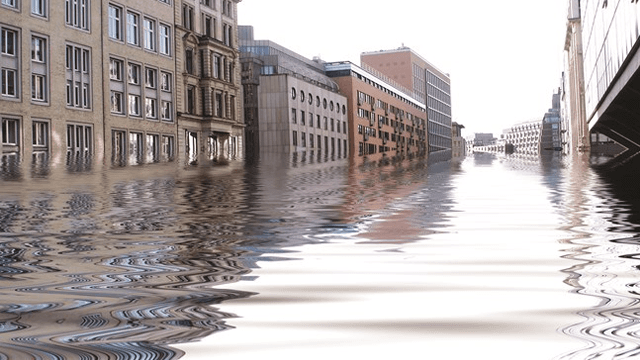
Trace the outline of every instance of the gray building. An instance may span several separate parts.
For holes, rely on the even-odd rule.
[[[254,155],[261,153],[288,153],[304,151],[337,155],[346,155],[348,132],[347,128],[346,97],[339,93],[339,87],[334,81],[325,75],[324,63],[318,59],[310,60],[269,40],[255,40],[252,26],[241,26],[239,30],[240,58],[242,69],[242,83],[245,95],[245,114],[247,141],[247,153]]]
[[[552,108],[543,116],[540,140],[540,150],[550,150],[561,151],[563,147],[562,140],[562,135],[560,111],[560,92],[552,94]]]

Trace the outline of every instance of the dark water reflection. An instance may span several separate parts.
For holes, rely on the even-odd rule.
[[[214,333],[234,328],[243,344],[243,314],[227,310],[227,304],[300,304],[307,302],[321,313],[321,303],[331,300],[348,309],[346,298],[373,299],[408,292],[425,301],[412,306],[388,304],[391,318],[370,314],[347,323],[338,312],[319,315],[331,321],[331,329],[349,337],[379,329],[394,352],[401,354],[409,338],[417,345],[432,338],[468,342],[472,338],[510,343],[516,334],[521,348],[492,352],[493,358],[539,358],[537,344],[558,333],[565,334],[550,351],[559,359],[627,358],[639,352],[640,270],[640,192],[632,179],[640,168],[637,160],[617,168],[593,167],[589,158],[566,159],[549,153],[539,159],[508,158],[479,153],[460,162],[431,163],[421,158],[356,162],[351,159],[331,159],[311,154],[185,167],[172,162],[126,167],[103,167],[82,154],[51,160],[44,152],[24,161],[15,156],[3,156],[0,165],[0,359],[171,359],[199,357],[180,344],[199,342],[208,347]],[[352,275],[371,273],[375,281],[336,278],[327,265],[314,271],[309,260],[323,257],[303,249],[331,249],[336,243],[346,243]],[[286,285],[296,291],[268,293],[269,288],[251,288],[258,278],[269,280],[260,267],[277,263],[292,273],[303,273],[302,279]],[[548,298],[552,301],[569,296],[578,305],[545,308],[537,297]],[[237,345],[248,352],[247,359],[263,355],[266,348]],[[429,352],[440,358],[465,358],[457,351]],[[304,324],[306,330],[326,329],[318,319]],[[507,318],[495,309],[518,305]],[[283,329],[292,321],[284,313],[277,315]],[[397,276],[409,263],[417,273]],[[222,350],[201,357],[232,357]],[[377,332],[363,341],[375,344],[381,336]],[[368,358],[382,358],[382,353],[370,352]],[[366,256],[373,268],[356,259]],[[463,297],[467,306],[454,307]],[[516,292],[523,297],[507,301]],[[475,356],[487,358],[478,348]]]

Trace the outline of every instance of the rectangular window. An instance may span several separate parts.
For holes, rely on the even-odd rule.
[[[162,154],[165,160],[169,160],[173,159],[174,155],[174,137],[170,136],[162,136]]]
[[[297,146],[298,140],[297,135],[297,131],[294,130],[292,133],[292,144],[295,148]]]
[[[294,124],[298,123],[297,122],[297,110],[294,108],[292,108],[291,111],[291,122]]]
[[[42,17],[46,17],[47,12],[46,11],[47,1],[45,0],[32,0],[31,3],[31,13],[34,15]]]
[[[143,22],[144,40],[144,48],[151,51],[155,51],[156,47],[155,22],[154,20],[148,18],[144,18]]]
[[[14,119],[2,118],[2,145],[17,146],[19,138],[19,120]]]
[[[159,53],[166,55],[171,55],[171,35],[170,26],[161,24],[159,26]]]
[[[17,74],[15,70],[2,68],[1,71],[1,86],[2,84],[1,94],[4,96],[13,97],[17,97]]]
[[[135,64],[131,63],[128,63],[128,82],[129,84],[138,85],[140,84],[140,65]]]
[[[183,4],[182,10],[182,23],[185,28],[192,31],[194,30],[193,25],[194,27],[194,9],[190,6]]]
[[[212,37],[212,17],[208,15],[204,14],[202,14],[203,24],[203,34],[208,37]]]
[[[31,96],[32,100],[37,101],[43,102],[47,101],[47,95],[46,97],[47,91],[46,76],[38,74],[32,74],[32,92]]]
[[[162,101],[161,106],[161,116],[162,120],[169,121],[173,120],[172,119],[172,103],[168,101]]]
[[[306,134],[307,133],[303,132],[301,134],[301,147],[306,147]]]
[[[123,94],[120,92],[115,91],[111,91],[111,112],[114,113],[118,114],[122,114],[124,113],[123,100]]]
[[[155,162],[159,161],[159,144],[158,135],[146,134],[146,162]]]
[[[89,18],[90,14],[89,12],[90,0],[65,0],[65,23],[69,26],[80,29],[85,30],[89,30]]]
[[[161,72],[161,82],[160,86],[162,91],[170,92],[172,87],[171,74],[166,72]]]
[[[1,4],[4,6],[10,7],[13,8],[17,8],[17,0],[2,0]]]
[[[301,114],[300,121],[301,125],[305,125],[306,123],[306,116],[305,111],[301,110]]]
[[[156,99],[150,98],[146,98],[145,100],[146,116],[147,118],[156,119],[157,117],[157,103]]]
[[[186,98],[187,106],[186,110],[188,114],[194,114],[195,108],[195,87],[188,84],[187,89],[187,94]]]
[[[185,64],[186,70],[188,74],[194,74],[193,57],[193,50],[191,49],[187,49],[185,53]]]
[[[110,4],[108,8],[108,14],[109,18],[108,23],[108,33],[110,38],[117,40],[122,40],[122,8],[114,5]]]
[[[124,163],[126,155],[126,131],[112,130],[112,159],[113,163]]]
[[[132,116],[138,117],[141,115],[140,113],[140,109],[141,105],[140,102],[140,96],[131,94],[128,95],[129,111],[129,115]]]
[[[221,64],[221,57],[218,55],[213,54],[213,77],[217,79],[220,78]]]
[[[31,58],[33,61],[42,63],[46,62],[46,39],[36,36],[32,36],[32,47]]]
[[[66,57],[65,62],[67,66],[66,74],[67,86],[67,103],[69,106],[87,109],[91,107],[91,77],[89,72],[90,66],[90,50],[75,45],[67,44],[65,53]],[[120,67],[120,80],[122,75]]]
[[[139,15],[131,12],[127,12],[127,42],[132,45],[138,46],[140,45],[139,36]]]
[[[153,88],[155,89],[157,85],[157,70],[156,70],[152,68],[145,68],[145,86],[148,88]]]
[[[122,81],[123,63],[123,61],[121,60],[111,58],[109,66],[110,78],[112,80],[118,81]]]
[[[143,152],[143,139],[141,133],[129,132],[129,163],[133,165],[138,164],[142,162]]]
[[[1,53],[4,55],[15,56],[17,52],[17,31],[12,30],[5,28],[1,28]]]
[[[48,139],[49,135],[48,126],[48,122],[34,121],[32,123],[32,144],[35,150],[45,150],[48,145]]]
[[[72,151],[78,153],[80,152],[91,153],[92,149],[93,140],[92,127],[89,125],[67,124],[67,150]]]

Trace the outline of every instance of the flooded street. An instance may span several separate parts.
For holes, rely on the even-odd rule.
[[[352,358],[386,359],[392,357],[452,359],[623,359],[639,354],[640,297],[639,191],[630,180],[639,167],[633,162],[612,170],[587,157],[527,159],[474,153],[462,161],[427,164],[425,158],[356,163],[348,159],[327,159],[311,155],[184,167],[176,162],[107,169],[90,163],[3,162],[0,171],[0,359],[159,359]]]

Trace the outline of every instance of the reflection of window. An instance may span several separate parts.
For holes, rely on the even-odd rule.
[[[170,160],[173,158],[174,154],[174,140],[173,136],[162,136],[162,154],[165,159],[166,160]]]
[[[142,161],[143,151],[143,139],[141,133],[129,132],[129,164],[138,164]]]
[[[112,162],[117,163],[124,162],[126,155],[126,135],[125,131],[114,130],[112,133]]]
[[[92,131],[92,127],[89,125],[67,124],[67,150],[70,151],[80,152],[78,151],[91,152],[92,150],[92,142],[93,136]]]
[[[146,162],[155,162],[159,161],[159,146],[158,135],[146,134]]]

